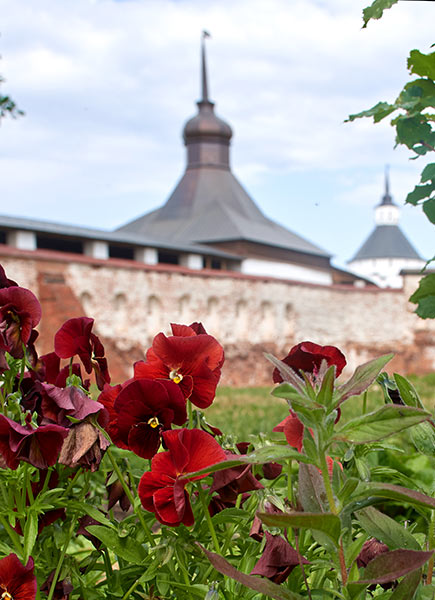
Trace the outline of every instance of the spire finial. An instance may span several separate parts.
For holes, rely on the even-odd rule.
[[[202,31],[201,46],[201,60],[202,58],[201,73],[202,95],[201,102],[209,102],[208,93],[207,73],[206,64],[205,43],[205,39],[211,37],[210,33],[205,30]]]
[[[385,166],[385,196],[390,196],[389,191],[389,166],[387,163]]]

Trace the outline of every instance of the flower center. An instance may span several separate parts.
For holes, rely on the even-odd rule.
[[[1,594],[0,599],[1,600],[13,600],[13,598],[8,592],[5,585],[4,584],[0,584],[0,588],[5,591]]]
[[[176,370],[172,370],[169,374],[170,379],[175,383],[178,384],[182,381],[183,377],[181,373],[177,372]]]
[[[149,425],[153,428],[155,428],[159,426],[160,424],[157,417],[153,417],[149,419],[147,423]]]

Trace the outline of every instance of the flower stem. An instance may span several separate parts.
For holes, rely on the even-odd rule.
[[[198,495],[203,508],[204,515],[208,525],[212,540],[213,540],[214,547],[217,553],[221,555],[221,551],[214,526],[209,512],[207,503],[204,492],[202,488],[200,483],[197,484]]]
[[[292,461],[291,459],[287,461],[287,492],[288,500],[291,507],[293,504],[293,499],[292,478]]]
[[[190,400],[187,400],[188,418],[188,425],[189,429],[192,429],[194,425],[193,420],[193,408],[192,404]]]
[[[77,523],[77,517],[74,517],[71,522],[67,537],[63,546],[53,578],[47,600],[52,600],[60,572],[64,559],[66,552],[75,528]]]
[[[431,519],[429,524],[428,541],[428,550],[433,550],[435,546],[435,511],[432,511]],[[427,572],[426,585],[430,585],[432,583],[434,564],[434,555],[429,559]]]
[[[323,480],[327,497],[330,510],[332,514],[337,515],[339,511],[336,505],[331,484],[325,454],[321,452],[319,457],[320,461],[320,466]]]
[[[123,489],[143,528],[146,536],[151,546],[155,546],[155,542],[153,538],[150,530],[144,519],[140,508],[135,508],[135,500],[128,486],[125,481],[110,447],[106,451],[114,470]]]

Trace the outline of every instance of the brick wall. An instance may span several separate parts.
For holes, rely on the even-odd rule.
[[[42,304],[43,314],[40,330],[39,349],[41,353],[52,351],[53,334],[67,318],[85,315],[95,318],[94,330],[101,337],[109,357],[113,382],[121,381],[132,375],[132,362],[142,358],[154,335],[160,331],[169,332],[169,322],[189,323],[198,319],[224,345],[227,359],[223,373],[223,382],[232,385],[269,384],[271,368],[263,356],[264,350],[282,357],[292,345],[304,340],[339,346],[347,357],[350,369],[370,358],[393,351],[396,355],[391,368],[404,374],[429,372],[435,368],[435,321],[421,320],[413,313],[414,307],[406,300],[417,284],[418,277],[407,276],[403,290],[362,289],[343,286],[323,286],[243,275],[231,272],[207,271],[193,272],[179,266],[163,265],[150,266],[119,259],[97,260],[86,257],[46,251],[27,252],[0,246],[0,261],[9,277],[35,292]]]

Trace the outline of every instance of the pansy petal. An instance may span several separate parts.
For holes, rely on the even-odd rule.
[[[181,513],[177,511],[174,500],[174,489],[171,487],[166,487],[158,490],[154,493],[153,498],[156,516],[159,521],[166,525],[177,526],[181,523],[184,512],[184,507],[179,506]]]
[[[139,456],[146,459],[151,459],[158,451],[160,444],[161,436],[159,427],[153,428],[149,425],[145,423],[141,423],[131,428],[128,437],[128,445],[129,449]]]

